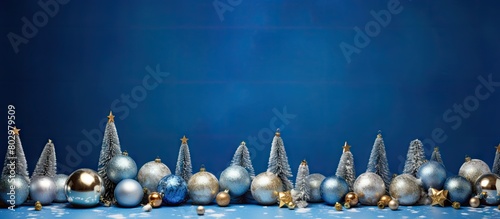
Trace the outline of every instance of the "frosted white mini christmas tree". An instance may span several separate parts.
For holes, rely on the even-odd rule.
[[[283,191],[290,191],[293,187],[292,183],[289,178],[293,176],[291,170],[286,153],[283,141],[281,137],[279,128],[278,128],[273,139],[271,149],[270,155],[269,159],[267,172],[275,173],[281,180],[283,184]]]
[[[188,182],[192,175],[192,167],[190,154],[189,147],[187,143],[188,139],[186,136],[182,136],[184,137],[180,139],[182,142],[180,147],[177,161],[175,174],[179,176],[185,180],[187,182]]]
[[[34,171],[32,175],[32,179],[33,179],[40,176],[47,176],[52,178],[56,176],[56,172],[57,168],[56,158],[55,147],[52,141],[49,139],[44,148],[41,154],[37,163]]]
[[[424,153],[423,145],[421,141],[417,139],[411,141],[409,147],[405,164],[403,172],[405,174],[410,174],[416,177],[416,173],[419,168],[422,164],[426,162],[426,161]]]
[[[492,173],[499,175],[500,175],[500,143],[496,148],[496,152],[493,165],[492,168]]]
[[[116,184],[109,179],[106,171],[106,167],[111,159],[115,156],[121,154],[121,148],[118,136],[116,127],[114,121],[114,116],[111,111],[108,117],[108,122],[106,126],[103,138],[99,161],[98,166],[98,174],[103,178],[105,190],[102,196],[102,200],[113,202],[114,200],[114,191]]]
[[[238,165],[244,167],[249,173],[252,180],[255,176],[254,167],[253,169],[252,163],[248,149],[245,142],[243,140],[235,152],[231,162],[231,165]]]
[[[23,176],[28,183],[30,182],[29,175],[27,169],[28,167],[26,159],[20,138],[20,129],[14,128],[9,136],[9,140],[14,139],[14,145],[13,143],[14,148],[7,147],[7,152],[6,152],[4,164],[2,173],[2,177],[10,175],[12,169],[15,172],[13,173]]]
[[[296,179],[295,188],[295,194],[297,195],[294,195],[293,199],[295,203],[298,207],[303,208],[307,207],[310,197],[311,189],[309,184],[307,181],[307,177],[309,174],[309,169],[306,160],[303,160],[299,166]]]
[[[380,130],[379,133],[376,138],[371,152],[366,172],[372,172],[378,175],[383,179],[385,186],[386,190],[388,191],[390,183],[391,177],[390,179],[390,174],[384,142]]]
[[[346,180],[346,181],[349,186],[349,190],[353,191],[352,190],[352,187],[354,182],[356,178],[354,162],[353,154],[351,153],[350,148],[351,146],[346,141],[343,147],[343,153],[340,159],[336,172],[336,176],[341,177]]]
[[[435,147],[430,159],[431,161],[435,161],[440,163],[443,164],[444,167],[444,164],[442,160],[440,152],[438,147]]]

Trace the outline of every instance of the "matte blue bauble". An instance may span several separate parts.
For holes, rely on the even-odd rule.
[[[144,193],[140,183],[135,180],[131,179],[122,179],[117,185],[114,191],[115,198],[118,204],[123,207],[134,207],[138,205],[141,201],[143,197]]]
[[[246,169],[240,166],[236,165],[232,165],[227,168],[221,173],[219,182],[220,190],[224,191],[225,190],[229,190],[229,194],[231,198],[239,197],[244,194],[248,191],[250,187],[251,181],[250,175]]]
[[[422,184],[426,192],[429,188],[435,188],[433,189],[441,190],[443,187],[446,180],[446,170],[444,166],[440,163],[435,161],[429,161],[419,166],[421,167],[417,170],[416,177],[422,181]]]
[[[333,205],[337,202],[341,201],[341,200],[349,191],[349,187],[347,183],[343,178],[335,176],[333,176],[325,178],[321,184],[320,189],[322,199],[328,204]]]
[[[66,194],[65,193],[64,189],[66,181],[68,177],[67,175],[63,174],[58,174],[54,177],[54,181],[56,185],[56,197],[54,200],[54,202],[67,202]]]
[[[472,193],[472,187],[469,181],[465,178],[461,176],[451,176],[453,177],[448,177],[444,184],[444,190],[448,190],[449,199],[453,202],[458,202],[462,205],[464,205],[468,204],[470,197]]]
[[[14,177],[10,178],[10,174],[2,177],[0,181],[0,201],[4,203],[5,205],[10,206],[16,207],[21,205],[26,201],[29,194],[29,186],[27,182],[24,177],[19,175],[15,175]],[[15,189],[11,190],[10,187],[15,186]]]
[[[177,205],[181,204],[186,201],[188,193],[187,184],[184,179],[176,175],[171,174],[164,177],[160,180],[158,184],[157,191],[163,195],[163,202],[168,205]]]

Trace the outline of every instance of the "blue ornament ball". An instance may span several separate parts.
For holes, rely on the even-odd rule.
[[[127,152],[123,152],[123,154],[117,155],[112,158],[109,162],[106,167],[107,175],[110,180],[115,183],[119,183],[121,180],[126,179],[132,179],[136,177],[137,173],[137,166],[134,160],[130,157],[129,157]]]
[[[422,184],[426,192],[429,188],[435,188],[433,189],[441,190],[443,187],[446,180],[446,170],[444,166],[440,163],[435,161],[429,161],[419,166],[421,167],[417,170],[416,177],[422,181]]]
[[[9,177],[12,175],[7,175],[2,177],[0,181],[0,201],[6,205],[16,207],[22,205],[26,201],[29,194],[29,185],[23,176],[17,175],[13,175],[13,177]],[[12,185],[15,189],[10,189]]]
[[[130,179],[125,179],[121,181],[120,181],[115,188],[114,192],[115,198],[118,204],[123,207],[134,207],[138,205],[141,201],[144,195],[143,190],[140,184],[136,180]]]
[[[225,191],[223,190],[228,190],[231,198],[239,197],[246,193],[250,189],[251,180],[250,175],[246,169],[238,165],[231,165],[222,172],[219,180],[220,190]]]
[[[472,193],[472,187],[469,181],[465,178],[461,176],[451,176],[453,177],[448,177],[444,184],[444,190],[448,190],[449,199],[453,202],[455,201],[460,203],[462,205],[466,205],[469,201],[470,197]]]
[[[158,184],[157,191],[163,195],[163,202],[168,205],[179,205],[187,200],[188,194],[187,184],[183,178],[173,174],[171,174],[164,177],[160,180]]]
[[[347,183],[343,178],[335,176],[331,176],[324,179],[320,187],[320,191],[322,199],[328,204],[333,205],[337,202],[341,201],[341,200],[349,191],[349,187]]]
[[[64,189],[66,181],[68,177],[67,175],[63,174],[58,174],[54,177],[54,181],[56,185],[56,197],[54,200],[54,202],[67,202],[66,194],[65,193]]]

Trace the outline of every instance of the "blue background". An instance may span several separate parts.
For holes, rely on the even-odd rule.
[[[82,167],[97,168],[101,143],[86,136],[83,132],[102,133],[99,124],[113,109],[122,148],[134,158],[139,167],[158,156],[174,171],[181,137],[187,135],[195,172],[202,164],[217,176],[227,165],[240,142],[247,140],[257,174],[266,170],[271,142],[270,122],[276,120],[275,127],[282,127],[282,135],[294,176],[301,160],[307,158],[311,173],[334,174],[346,140],[351,143],[358,175],[365,171],[371,149],[378,130],[382,129],[391,171],[397,173],[402,171],[409,142],[414,139],[432,139],[432,131],[442,129],[447,139],[438,143],[447,169],[456,174],[466,155],[482,159],[491,166],[499,139],[498,90],[493,91],[487,100],[480,100],[468,118],[451,114],[456,119],[451,122],[442,118],[445,112],[475,95],[475,89],[481,84],[477,77],[492,75],[493,81],[500,81],[499,2],[492,1],[401,1],[402,12],[392,15],[389,24],[381,29],[359,53],[352,54],[348,63],[339,46],[343,42],[354,45],[355,27],[363,28],[374,19],[369,11],[387,10],[387,1],[333,1],[329,0],[303,1],[243,1],[224,13],[222,21],[211,1],[175,1],[71,1],[58,10],[27,44],[21,44],[16,55],[7,35],[11,32],[22,36],[23,16],[32,21],[33,15],[41,9],[35,1],[4,1],[0,2],[1,102],[6,116],[8,103],[16,106],[16,125],[22,129],[21,137],[31,173],[48,138],[55,143],[60,172],[67,173]],[[141,88],[143,79],[148,76],[147,65],[155,69],[158,64],[160,71],[169,73],[157,87],[147,91],[145,98],[132,108],[122,100],[122,95],[129,95]],[[288,114],[295,115],[284,124],[275,111],[282,113],[285,107]],[[7,129],[0,136],[5,141],[1,144],[0,157],[4,157],[7,144]],[[425,141],[426,154],[429,158],[435,141]],[[251,137],[257,138],[256,143],[248,142]]]

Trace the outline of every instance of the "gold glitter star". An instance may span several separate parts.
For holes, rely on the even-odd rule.
[[[432,200],[431,206],[433,206],[439,204],[440,206],[444,207],[444,202],[447,200],[448,190],[439,190],[432,188],[431,189],[431,194],[430,196]]]
[[[345,152],[350,151],[350,147],[352,146],[348,145],[347,141],[345,141],[345,143],[343,147],[343,152]]]
[[[280,208],[286,205],[291,202],[293,202],[292,198],[291,193],[290,191],[287,191],[283,192],[279,192],[279,206]]]
[[[17,127],[14,127],[13,130],[13,134],[15,135],[19,135],[19,131],[22,129],[17,129]]]

